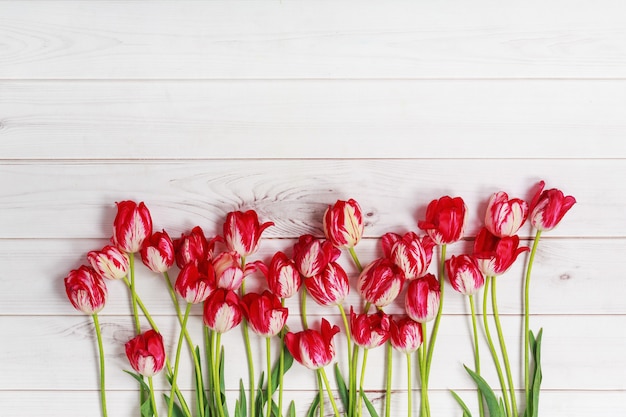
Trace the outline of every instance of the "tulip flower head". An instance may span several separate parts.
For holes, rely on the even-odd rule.
[[[429,236],[423,236],[421,239],[415,232],[409,232],[401,236],[394,233],[386,233],[382,238],[383,253],[403,270],[405,278],[409,280],[423,276],[427,271],[430,265],[435,244]]]
[[[260,261],[248,263],[242,269],[242,264],[241,257],[238,253],[233,251],[234,252],[223,252],[216,256],[213,262],[218,287],[232,290],[236,290],[240,288],[244,278],[257,270]]]
[[[257,213],[253,210],[249,210],[245,212],[237,211],[228,213],[223,228],[223,237],[228,250],[236,252],[241,256],[246,257],[251,254],[255,253],[258,249],[262,232],[275,223],[271,222],[267,222],[260,225]]]
[[[467,210],[464,201],[459,197],[452,198],[448,196],[444,196],[437,200],[431,201],[427,208],[425,219],[418,222],[418,227],[426,232],[437,245],[453,243],[461,239],[463,235],[467,217]]]
[[[340,332],[339,327],[335,325],[331,326],[327,320],[322,318],[320,330],[309,329],[296,333],[290,332],[286,333],[284,341],[287,348],[295,360],[304,366],[313,370],[321,368],[329,364],[335,356],[335,352],[332,340],[335,334]]]
[[[87,258],[92,267],[104,278],[112,280],[116,280],[124,278],[128,274],[129,268],[129,259],[128,255],[120,250],[116,246],[107,245],[99,251],[91,251],[87,253]]]
[[[117,214],[114,220],[114,224],[112,241],[118,248],[127,253],[135,253],[139,251],[144,242],[152,233],[152,221],[150,213],[143,201],[138,204],[133,201],[123,201],[117,203]]]
[[[199,226],[195,226],[188,234],[182,234],[181,237],[173,241],[174,245],[175,257],[177,266],[182,269],[186,264],[193,262],[200,262],[212,259],[215,243],[221,240],[221,237],[216,237],[212,239],[207,239],[203,231]]]
[[[216,282],[215,273],[212,263],[207,261],[197,263],[188,263],[179,273],[174,286],[176,293],[189,303],[196,304],[203,302],[216,290]]]
[[[284,252],[278,251],[273,256],[266,274],[267,283],[270,291],[280,298],[290,298],[298,292],[301,286],[302,280],[294,261],[288,258]]]
[[[357,290],[362,297],[368,302],[380,308],[385,307],[395,300],[401,291],[405,280],[403,270],[388,258],[379,258],[371,263],[363,269],[358,278],[357,285]]]
[[[459,256],[452,256],[445,261],[445,266],[447,275],[453,288],[458,292],[465,295],[474,295],[479,289],[483,287],[485,280],[477,261],[473,256],[464,254]]]
[[[219,333],[224,333],[239,325],[243,317],[243,311],[240,299],[234,291],[221,288],[218,288],[210,295],[204,303],[203,320],[205,325],[211,329]]]
[[[411,281],[408,285],[405,297],[405,310],[410,318],[420,323],[424,323],[434,319],[438,311],[440,300],[440,284],[433,274],[429,273],[422,277]]]
[[[347,201],[338,200],[333,206],[329,206],[326,211],[323,218],[323,228],[327,239],[335,246],[339,248],[351,248],[357,245],[362,237],[364,229],[364,225],[363,218],[360,206],[353,198]]]
[[[392,319],[390,323],[390,341],[393,348],[400,352],[407,354],[415,352],[421,345],[423,341],[422,327],[420,323],[407,316],[405,316],[399,319]]]
[[[78,269],[70,271],[64,280],[67,296],[74,307],[78,310],[86,314],[91,315],[98,313],[104,307],[107,296],[107,287],[102,277],[92,268],[82,264]]]
[[[349,292],[349,283],[347,274],[343,268],[336,262],[331,262],[318,274],[312,277],[305,278],[304,283],[309,295],[319,304],[325,306],[337,305],[341,304]]]
[[[138,373],[146,377],[151,377],[157,374],[163,369],[165,362],[165,351],[162,336],[156,330],[151,329],[140,334],[129,341],[125,344],[126,354],[132,368]]]
[[[482,228],[476,237],[474,244],[474,251],[473,255],[476,259],[480,269],[485,276],[495,276],[500,275],[507,271],[512,265],[520,254],[530,249],[527,247],[519,247],[519,239],[518,235],[499,238],[491,234],[486,228]]]
[[[245,294],[242,299],[242,305],[244,314],[251,329],[256,333],[265,337],[269,337],[277,335],[283,328],[286,322],[288,315],[288,309],[282,306],[280,299],[274,294],[267,289],[262,294],[254,293]]]
[[[331,262],[335,262],[340,256],[342,252],[329,241],[315,238],[314,235],[306,234],[299,237],[298,242],[293,246],[294,261],[297,269],[304,278],[312,277],[318,274]]]
[[[539,188],[531,204],[531,215],[530,213],[531,224],[538,230],[543,231],[547,231],[551,230],[558,225],[564,216],[577,201],[573,196],[565,196],[561,190],[555,189],[544,190],[545,182],[541,181],[539,184]]]
[[[508,194],[502,191],[493,194],[490,198],[488,204],[485,217],[485,224],[487,229],[494,235],[500,237],[511,236],[515,235],[524,223],[528,215],[528,205],[524,200],[518,199],[509,199]]]
[[[353,341],[357,345],[366,349],[371,349],[379,346],[385,343],[390,338],[390,324],[391,318],[380,309],[376,313],[370,314],[355,314],[351,306],[350,315],[350,329]]]
[[[163,273],[170,269],[173,265],[175,256],[173,242],[168,234],[164,231],[153,233],[149,238],[145,240],[140,252],[141,257],[143,264],[147,266],[151,271],[158,273]]]

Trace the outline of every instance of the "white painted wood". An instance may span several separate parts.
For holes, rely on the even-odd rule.
[[[132,2],[70,1],[36,2],[0,1],[0,37],[3,47],[0,51],[0,79],[154,79],[161,78],[200,79],[265,78],[282,79],[305,78],[583,78],[622,78],[626,72],[625,36],[623,29],[624,3],[618,0],[528,1],[519,4],[503,3],[491,0],[429,2],[399,1],[286,1],[166,1]]]
[[[591,158],[626,158],[626,123],[622,117],[626,109],[626,80],[469,80],[375,80],[169,81],[42,82],[0,81],[0,158],[7,159],[154,159],[201,158],[217,159],[292,158]],[[54,147],[42,147],[41,142],[54,141]]]

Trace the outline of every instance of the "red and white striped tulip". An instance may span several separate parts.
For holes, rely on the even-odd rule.
[[[480,269],[485,276],[497,276],[506,272],[512,265],[520,254],[530,249],[527,247],[519,247],[519,239],[518,235],[499,238],[490,233],[486,228],[482,228],[476,237],[474,244],[474,251],[473,255],[476,259]]]
[[[177,277],[174,288],[178,295],[179,295],[189,303],[196,304],[203,302],[216,290],[216,280],[215,273],[212,263],[207,261],[196,263],[189,263],[180,271]]]
[[[416,322],[423,323],[433,320],[437,313],[440,302],[440,286],[438,281],[433,274],[429,273],[424,276],[410,281],[408,285],[405,297],[405,309],[408,316]]]
[[[114,223],[112,242],[121,250],[127,253],[135,253],[139,251],[144,242],[152,233],[152,220],[149,210],[143,202],[137,203],[133,201],[123,201],[117,203],[117,212]]]
[[[418,227],[426,232],[437,245],[454,243],[462,238],[467,218],[467,210],[464,201],[459,197],[452,198],[448,196],[444,196],[437,200],[431,201],[427,208],[425,219],[418,222]]]
[[[91,315],[98,313],[104,307],[107,297],[107,287],[102,277],[92,268],[83,264],[77,269],[70,271],[64,280],[66,293],[72,305],[78,310],[86,314]]]
[[[288,315],[288,309],[282,306],[280,299],[274,294],[268,290],[260,294],[256,293],[247,293],[242,298],[242,305],[244,314],[251,329],[260,336],[269,337],[277,335],[283,328],[286,322]]]
[[[210,261],[213,257],[214,247],[216,242],[221,240],[221,237],[215,237],[211,239],[207,239],[203,231],[199,226],[195,226],[189,233],[180,235],[181,237],[173,241],[174,245],[175,257],[177,266],[182,269],[186,264],[193,262]]]
[[[300,236],[298,241],[293,248],[293,256],[297,269],[304,278],[312,277],[319,274],[329,263],[337,260],[341,256],[341,251],[333,245],[330,241],[316,238],[312,235],[306,234]]]
[[[351,306],[350,315],[350,330],[354,343],[359,346],[366,349],[371,349],[379,346],[385,343],[390,338],[390,324],[391,318],[380,309],[376,313],[370,314],[365,313],[361,314],[356,314]]]
[[[99,251],[91,251],[87,253],[87,258],[92,267],[104,278],[112,280],[116,280],[124,278],[128,274],[129,268],[129,259],[128,255],[120,250],[116,247],[111,245],[107,245]]]
[[[162,337],[159,333],[152,329],[147,331],[136,336],[125,344],[125,348],[126,354],[132,368],[138,373],[146,377],[152,377],[161,371],[164,367],[166,355]]]
[[[218,288],[210,295],[204,303],[203,318],[204,324],[211,329],[219,333],[224,333],[239,325],[243,317],[243,311],[240,299],[234,291],[221,288]]]
[[[457,256],[452,256],[445,261],[446,272],[449,280],[453,288],[458,292],[465,295],[474,295],[478,290],[484,286],[485,280],[477,261],[473,256],[465,254]]]
[[[229,251],[237,252],[240,256],[245,257],[256,252],[258,249],[262,232],[275,223],[271,222],[267,222],[260,225],[257,213],[253,210],[249,210],[245,212],[236,211],[228,213],[223,228],[223,235],[224,241]]]
[[[295,360],[304,366],[313,370],[321,368],[329,364],[334,358],[335,352],[332,340],[335,334],[340,332],[339,327],[335,325],[331,326],[327,320],[322,318],[320,330],[308,329],[297,333],[289,332],[285,335],[284,343],[287,348]]]
[[[409,232],[401,236],[394,233],[386,233],[382,238],[383,253],[402,269],[406,279],[414,279],[423,276],[427,271],[430,265],[435,244],[429,236],[419,237],[415,232]]]
[[[242,270],[242,260],[240,255],[236,252],[223,252],[217,255],[213,261],[217,283],[217,287],[232,290],[238,290],[241,286],[243,279],[257,270],[260,261],[248,263]]]
[[[331,262],[318,274],[312,277],[305,278],[304,284],[308,292],[317,303],[324,306],[340,305],[349,293],[349,282],[347,274],[343,268],[337,262]]]
[[[351,248],[357,245],[362,237],[364,229],[364,224],[361,209],[358,203],[352,198],[347,201],[339,200],[333,205],[328,207],[323,218],[323,228],[327,239],[335,246],[339,248]]]
[[[273,256],[266,274],[267,283],[270,291],[280,298],[290,298],[298,292],[301,286],[302,280],[294,261],[288,258],[284,252],[278,251]]]
[[[528,204],[523,200],[516,198],[510,200],[506,192],[500,191],[492,195],[489,200],[485,217],[485,227],[494,235],[500,237],[511,236],[515,235],[527,219],[528,213]]]
[[[144,265],[148,267],[152,271],[158,273],[163,273],[170,269],[174,264],[175,256],[173,241],[172,240],[165,230],[161,232],[156,232],[146,239],[140,251],[141,258]]]
[[[393,348],[400,352],[407,354],[415,352],[422,344],[423,340],[422,327],[421,323],[415,321],[407,316],[405,316],[399,319],[392,319],[390,323],[390,341]]]
[[[366,266],[360,274],[357,281],[357,291],[367,302],[380,308],[385,307],[395,300],[401,291],[405,280],[403,271],[391,260],[387,258],[379,258]]]
[[[539,188],[531,204],[531,215],[530,213],[531,224],[538,230],[543,231],[547,231],[551,230],[558,225],[564,216],[577,201],[573,196],[565,196],[561,190],[555,189],[543,190],[546,182],[542,181],[539,184]]]

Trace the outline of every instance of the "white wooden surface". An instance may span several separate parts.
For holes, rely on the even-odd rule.
[[[471,213],[466,239],[450,249],[459,252],[469,247],[490,193],[501,190],[524,198],[539,178],[579,200],[558,228],[544,235],[534,271],[532,327],[545,327],[543,416],[614,416],[626,409],[626,285],[622,275],[626,238],[626,118],[626,5],[620,0],[525,2],[514,4],[483,0],[425,3],[412,1],[282,1],[0,1],[0,366],[0,416],[99,416],[97,355],[92,325],[66,301],[61,278],[85,261],[85,252],[102,247],[110,236],[115,200],[132,199],[148,203],[156,226],[176,236],[197,224],[215,235],[227,211],[251,208],[277,225],[268,230],[257,259],[266,259],[276,250],[289,248],[301,233],[321,234],[321,215],[326,205],[353,196],[367,213],[366,239],[356,248],[364,263],[379,255],[378,237],[388,231],[414,230],[429,201],[446,194],[463,196]],[[466,305],[449,289],[433,369],[431,402],[439,417],[460,415],[448,391],[457,388],[470,403],[472,386],[460,364],[472,362]],[[102,312],[111,416],[135,416],[136,385],[121,369],[129,369],[121,346],[132,333],[125,290],[112,284],[110,301]],[[175,344],[176,322],[161,280],[143,270],[138,278],[142,297],[167,335],[168,346]],[[511,345],[517,347],[522,267],[520,262],[500,281],[501,309]],[[288,395],[304,410],[316,387],[310,373],[294,364]],[[367,388],[380,407],[383,384],[382,351],[370,354]],[[393,415],[405,415],[406,382],[399,356],[394,373]],[[338,322],[337,311],[309,305],[312,321],[324,316]],[[242,353],[237,330],[225,338],[234,355]],[[228,389],[234,389],[245,365],[229,370]],[[199,329],[200,313],[195,310],[192,325]],[[341,337],[336,342],[340,356],[345,353]],[[520,351],[512,348],[512,359],[518,364]],[[264,364],[259,342],[257,368]],[[346,304],[358,302],[355,291]],[[357,273],[343,257],[352,277]]]

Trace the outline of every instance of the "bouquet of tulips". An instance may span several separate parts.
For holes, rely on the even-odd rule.
[[[447,257],[446,248],[464,237],[468,209],[461,197],[444,196],[429,203],[424,219],[417,221],[417,230],[402,234],[387,233],[380,237],[381,256],[362,267],[355,249],[365,232],[361,208],[354,199],[338,200],[325,211],[322,221],[325,236],[301,235],[290,252],[278,251],[268,260],[248,260],[258,252],[262,233],[274,223],[261,223],[255,210],[227,213],[222,234],[208,239],[199,225],[173,240],[165,230],[153,232],[152,218],[144,202],[119,201],[110,244],[87,254],[88,264],[70,272],[65,278],[66,294],[74,307],[92,317],[98,344],[100,364],[100,390],[102,415],[107,417],[104,351],[98,316],[107,300],[107,281],[121,281],[128,288],[135,336],[124,344],[131,371],[127,371],[139,384],[138,406],[142,417],[157,416],[160,409],[167,410],[168,417],[224,417],[230,415],[224,381],[226,357],[221,335],[241,325],[248,365],[247,388],[242,377],[233,409],[234,417],[296,416],[295,402],[283,405],[284,376],[295,361],[314,372],[319,392],[308,406],[307,416],[325,415],[326,398],[335,416],[391,415],[392,361],[397,351],[405,358],[407,374],[407,416],[430,417],[429,376],[444,304],[444,290],[447,280],[453,289],[467,296],[473,331],[474,368],[465,367],[477,387],[479,416],[501,417],[536,416],[542,375],[540,362],[541,330],[535,335],[529,328],[529,289],[532,265],[541,233],[555,227],[576,200],[557,189],[544,190],[543,180],[530,203],[498,191],[489,198],[484,224],[474,241],[473,252]],[[530,251],[524,278],[524,400],[518,403],[497,305],[496,283],[523,252]],[[179,328],[176,348],[167,353],[160,330],[142,301],[135,282],[136,253],[149,270],[162,275],[178,318]],[[386,392],[384,410],[377,409],[368,398],[364,389],[368,351],[383,346],[386,350]],[[481,375],[476,294],[482,289],[482,323],[500,387],[495,391]],[[184,343],[193,362],[194,398],[185,398],[178,385],[179,367]],[[317,304],[338,309],[342,323],[331,323],[325,318],[309,326],[306,307],[311,298]],[[355,285],[362,301],[361,305],[343,305],[351,287],[349,275],[338,261],[345,251],[359,272]],[[202,304],[202,344],[195,344],[188,329],[189,315],[194,304]],[[266,340],[266,370],[256,373],[250,331]],[[325,369],[336,359],[334,337],[341,332],[345,336],[347,364],[333,363],[334,392]],[[299,295],[300,331],[286,327],[289,312],[284,300]],[[532,248],[520,246],[519,230],[528,218],[536,232]],[[152,379],[164,370],[169,389],[157,397]],[[260,275],[265,278],[258,291],[246,291],[246,281]],[[452,392],[465,417],[473,414],[460,396]],[[403,314],[390,314],[384,310],[396,302],[402,303]],[[499,349],[491,336],[489,317],[493,317]],[[419,408],[412,406],[414,393],[420,398]],[[272,352],[272,339],[279,342],[277,352]],[[150,325],[149,330],[141,327],[142,316]],[[177,278],[172,281],[168,273],[177,269]],[[438,256],[438,260],[431,273],[431,259]]]

